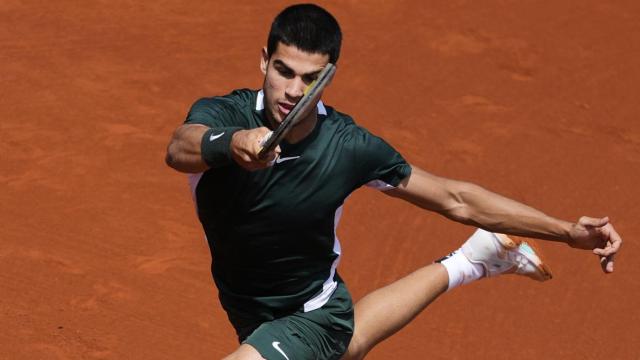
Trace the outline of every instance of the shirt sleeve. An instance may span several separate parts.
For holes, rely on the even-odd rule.
[[[200,99],[193,104],[185,120],[185,124],[200,124],[212,127],[222,127],[243,126],[239,122],[238,110],[223,97],[215,97],[213,98],[204,98]]]
[[[383,190],[398,186],[401,181],[411,174],[411,167],[401,155],[394,148],[381,138],[372,134],[365,129],[359,127],[360,131],[355,140],[355,158],[354,163],[358,170],[359,180],[358,178],[359,186],[367,184],[368,186]]]

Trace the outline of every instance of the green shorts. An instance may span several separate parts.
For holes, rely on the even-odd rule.
[[[354,325],[354,316],[352,299],[344,283],[339,282],[338,286],[327,303],[320,308],[306,313],[301,310],[289,315],[262,324],[243,342],[252,346],[267,360],[340,359],[347,349],[353,333]]]

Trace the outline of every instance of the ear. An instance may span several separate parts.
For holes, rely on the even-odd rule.
[[[262,48],[261,52],[261,56],[260,69],[261,69],[262,73],[266,75],[269,59],[269,57],[266,46]]]

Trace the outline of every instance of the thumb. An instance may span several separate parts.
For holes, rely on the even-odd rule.
[[[614,255],[612,255],[605,257],[601,257],[600,261],[602,269],[605,273],[612,273],[614,270]]]
[[[601,227],[605,225],[609,222],[609,218],[608,217],[598,218],[592,218],[584,216],[578,220],[580,224],[586,227]]]

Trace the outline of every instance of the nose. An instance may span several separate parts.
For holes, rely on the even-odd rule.
[[[303,96],[306,85],[300,77],[296,76],[288,82],[287,86],[285,91],[287,96],[293,100],[297,101]]]

